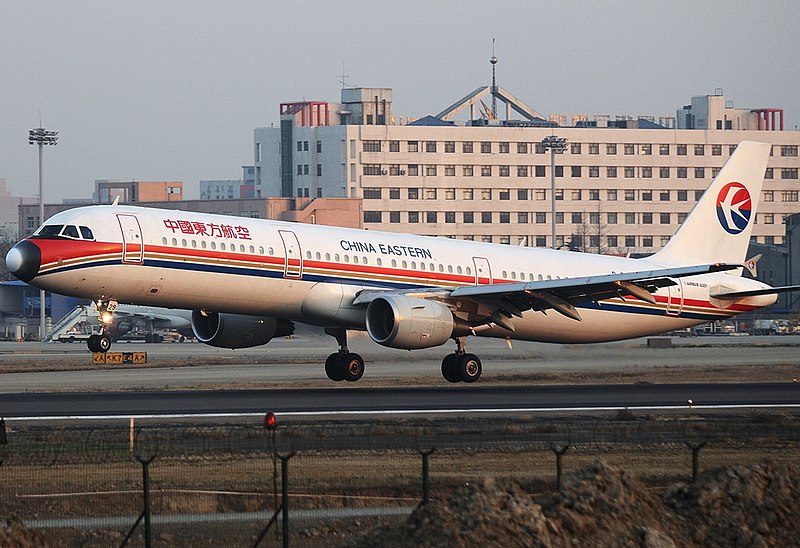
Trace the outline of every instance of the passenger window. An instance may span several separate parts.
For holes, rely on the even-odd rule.
[[[167,239],[166,237],[162,237],[162,243],[163,245],[167,245]]]
[[[260,255],[264,255],[264,250],[263,246],[259,246],[258,250],[259,254]]]
[[[216,248],[216,242],[213,242],[213,240],[210,244],[210,248],[213,250],[217,249]]]
[[[457,269],[457,274],[461,274],[462,272],[462,267],[459,265],[458,264],[456,271]]]
[[[249,248],[249,253],[253,254],[255,253],[255,249],[254,246],[250,245]]]
[[[467,275],[471,275],[471,267],[467,266],[469,267],[466,267],[466,273]],[[459,266],[459,274],[461,273],[460,268]]]
[[[381,258],[377,258],[377,260],[376,258],[377,266],[382,266],[382,260]]]
[[[325,259],[326,261],[330,261],[330,253],[326,253],[325,255]]]
[[[187,241],[186,239],[182,239],[181,244],[182,247],[187,247]]]
[[[173,247],[177,247],[178,241],[177,243],[177,238],[172,238],[172,239],[171,243]]]
[[[206,249],[207,247],[207,243],[204,239],[202,242],[201,240],[201,245],[202,249]]]

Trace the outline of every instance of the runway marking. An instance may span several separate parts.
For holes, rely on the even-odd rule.
[[[375,410],[313,411],[300,411],[274,412],[279,417],[305,417],[403,415],[425,414],[429,415],[519,413],[587,412],[596,411],[618,411],[625,410],[636,411],[713,410],[762,409],[783,409],[800,408],[800,403],[790,403],[786,404],[754,404],[692,405],[640,406],[580,407],[507,408],[449,409],[421,409]],[[61,421],[84,420],[157,419],[226,418],[263,417],[268,410],[262,412],[232,413],[197,413],[161,414],[92,415],[46,416],[34,416],[4,417],[6,421]]]

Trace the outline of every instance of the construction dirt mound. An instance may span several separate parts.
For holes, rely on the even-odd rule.
[[[489,477],[480,485],[468,484],[458,489],[446,500],[436,500],[417,510],[401,525],[379,527],[349,545],[358,547],[377,546],[417,547],[422,546],[533,546],[537,547],[620,546],[658,548],[704,546],[800,546],[800,483],[797,466],[776,465],[772,462],[707,471],[693,484],[676,484],[660,495],[626,472],[598,460],[568,477],[560,493],[533,496],[514,485],[501,486]]]

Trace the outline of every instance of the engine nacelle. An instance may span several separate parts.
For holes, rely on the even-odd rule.
[[[386,295],[375,298],[369,305],[366,314],[366,326],[369,336],[376,342],[384,346],[403,349],[418,349],[438,346],[444,343],[451,337],[454,327],[454,319],[452,313],[448,307],[438,302],[399,295]]]
[[[289,321],[276,318],[211,312],[193,311],[191,318],[192,329],[198,340],[208,345],[223,348],[245,348],[267,344],[273,337],[288,336],[294,332],[294,324]]]

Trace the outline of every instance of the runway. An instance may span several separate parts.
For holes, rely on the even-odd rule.
[[[162,418],[192,416],[236,416],[261,415],[268,411],[285,416],[357,416],[387,414],[504,413],[629,409],[644,410],[735,408],[800,408],[800,383],[722,383],[717,384],[644,384],[533,386],[444,386],[440,388],[370,388],[336,387],[317,389],[165,391],[136,392],[5,394],[0,402],[0,416],[10,420],[55,420],[61,418]]]

